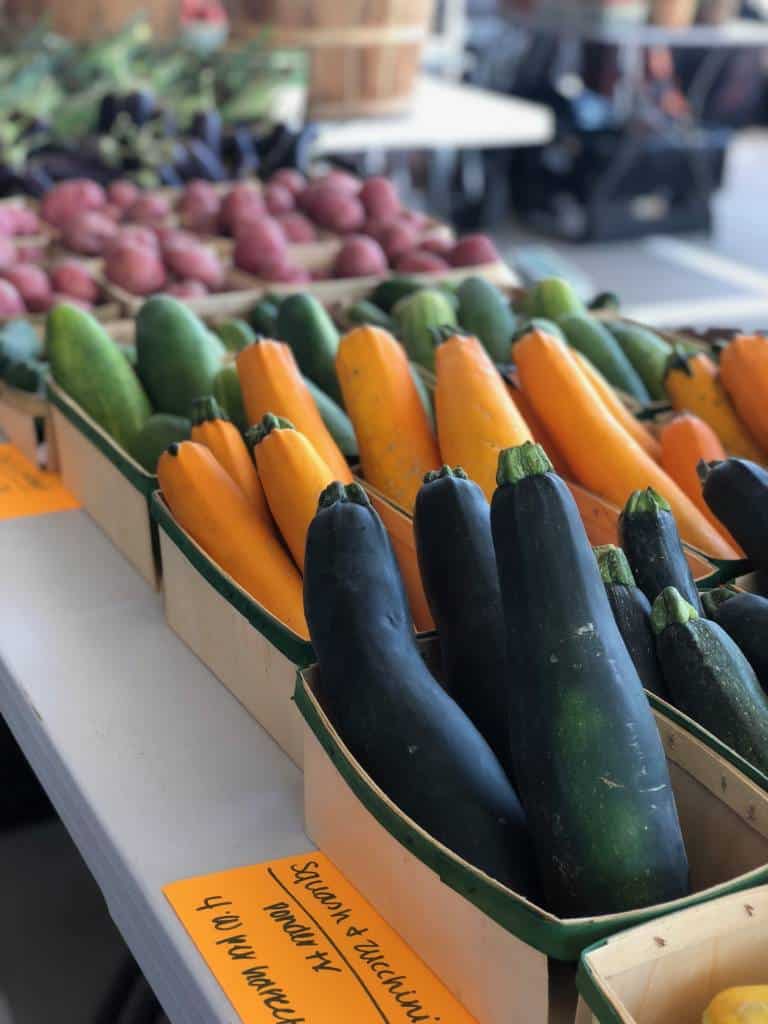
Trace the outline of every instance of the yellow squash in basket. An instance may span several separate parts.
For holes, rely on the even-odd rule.
[[[754,985],[727,989],[714,998],[703,1015],[702,1024],[768,1024],[768,985]]]

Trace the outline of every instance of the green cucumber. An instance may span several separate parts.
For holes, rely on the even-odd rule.
[[[260,336],[274,339],[277,335],[277,321],[279,309],[278,304],[265,297],[255,304],[248,315],[249,322],[254,331]]]
[[[675,706],[764,773],[768,774],[768,699],[746,657],[727,633],[715,622],[702,618],[673,586],[662,591],[653,606],[652,623],[657,639],[657,647],[665,678]]]
[[[239,378],[234,364],[225,364],[218,372],[214,378],[212,388],[212,393],[231,421],[244,433],[249,425],[244,406]]]
[[[649,329],[620,321],[606,321],[606,325],[621,347],[630,362],[644,383],[652,399],[663,400],[667,397],[664,383],[669,359],[673,352],[672,346]]]
[[[371,325],[380,327],[393,333],[395,329],[395,325],[391,316],[370,300],[362,299],[347,307],[344,314],[347,321],[355,325]]]
[[[130,454],[148,473],[155,474],[159,457],[170,444],[186,440],[190,437],[191,423],[187,418],[165,413],[156,413],[151,415],[134,439],[130,449]]]
[[[764,691],[768,694],[768,599],[757,594],[742,592],[726,587],[722,587],[702,594],[702,602],[707,617],[724,629],[746,657],[755,672]]]
[[[665,498],[649,487],[643,491],[636,491],[630,497],[619,518],[619,531],[621,542],[638,585],[652,604],[665,588],[673,586],[701,613],[701,605],[698,591],[685,555],[675,519],[670,506]]]
[[[394,307],[400,300],[421,290],[425,287],[424,281],[417,278],[396,275],[386,279],[376,286],[367,298],[386,313],[390,313]]]
[[[140,382],[119,347],[109,336],[101,323],[80,308],[64,303],[58,305],[49,313],[46,324],[46,346],[53,378],[64,391],[123,448],[130,451],[132,443],[151,413],[150,402]]]
[[[525,819],[517,795],[497,759],[473,723],[431,675],[416,645],[411,613],[388,534],[360,485],[331,484],[320,496],[319,507],[307,535],[304,586],[305,614],[319,666],[321,704],[353,757],[402,812],[449,849],[502,884],[535,900],[537,891]]]
[[[519,340],[527,334],[535,330],[556,338],[563,341],[567,340],[561,328],[555,321],[539,317],[533,317],[525,320],[518,326],[513,335],[513,342]]]
[[[435,362],[435,345],[433,331],[440,327],[457,327],[456,310],[443,291],[434,288],[419,291],[399,301],[392,311],[399,335],[410,359],[429,370],[434,372]]]
[[[505,295],[487,279],[479,277],[470,277],[462,281],[458,288],[459,305],[458,310],[458,320],[464,330],[478,338],[495,362],[505,362],[510,360],[510,351],[517,320]]]
[[[339,341],[339,332],[325,308],[313,295],[296,293],[287,296],[281,303],[277,319],[277,337],[291,347],[299,367],[303,374],[311,379],[338,404],[343,406],[342,394],[336,373],[335,364]]]
[[[565,335],[567,342],[587,358],[612,386],[625,392],[645,404],[650,401],[650,395],[645,385],[618,343],[609,330],[599,320],[584,314],[566,314],[557,321]]]
[[[689,892],[688,866],[664,750],[646,695],[616,623],[579,511],[567,485],[555,473],[542,447],[529,443],[500,453],[497,489],[492,499],[491,522],[505,616],[510,687],[510,740],[517,788],[529,822],[548,909],[560,917],[591,917],[660,904],[683,897]]]
[[[646,596],[637,586],[625,554],[619,547],[605,544],[594,549],[603,582],[615,619],[644,688],[662,698],[669,699],[656,651],[655,639],[651,626],[651,606]]]
[[[569,313],[580,314],[585,314],[585,307],[583,302],[569,282],[562,278],[553,277],[544,279],[538,282],[531,291],[530,308],[533,317],[539,317],[557,321],[561,317]]]
[[[215,329],[215,333],[222,342],[227,350],[231,352],[238,352],[255,340],[256,336],[254,330],[245,320],[234,318],[222,322]]]
[[[344,455],[348,457],[355,457],[359,455],[357,439],[351,421],[342,408],[309,378],[303,378],[316,404],[325,425]]]
[[[160,295],[149,298],[142,306],[136,318],[136,345],[139,375],[157,411],[188,417],[195,398],[212,392],[214,378],[221,367],[226,351],[222,343],[185,304],[170,296]]]

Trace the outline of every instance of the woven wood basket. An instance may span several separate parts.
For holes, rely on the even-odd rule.
[[[309,109],[312,116],[327,118],[388,114],[406,109],[410,101],[419,68],[422,50],[431,22],[434,0],[240,0],[237,36],[261,34],[270,45],[301,48],[308,52],[310,65]]]
[[[146,14],[155,34],[161,37],[172,38],[178,33],[180,21],[180,0],[144,0],[140,4],[133,0],[41,0],[32,0],[41,13],[47,16],[54,31],[78,40],[94,39],[116,32],[140,12]],[[16,6],[21,9],[28,0],[24,0]]]

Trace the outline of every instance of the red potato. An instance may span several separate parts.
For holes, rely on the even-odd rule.
[[[107,252],[115,248],[126,246],[138,246],[157,251],[159,250],[159,243],[157,234],[150,228],[137,225],[131,225],[120,228],[108,247]]]
[[[375,239],[361,235],[351,235],[345,239],[341,248],[335,259],[332,272],[334,277],[340,278],[347,277],[376,276],[386,273],[388,268],[387,259],[383,249]]]
[[[148,295],[161,290],[166,282],[166,272],[158,249],[136,244],[121,244],[110,249],[105,262],[105,269],[108,279],[131,294],[140,295]]]
[[[164,252],[166,265],[172,273],[182,279],[199,281],[209,290],[218,290],[223,286],[225,278],[225,270],[216,252],[211,248],[197,241],[190,243],[182,243],[166,248]]]
[[[362,185],[361,179],[357,176],[351,173],[341,169],[332,169],[320,178],[315,180],[322,184],[331,186],[338,190],[344,191],[355,196],[360,192]]]
[[[267,210],[271,215],[276,216],[290,212],[295,208],[295,199],[293,193],[286,187],[278,183],[267,184],[264,190],[264,198]]]
[[[40,219],[35,211],[23,205],[10,204],[8,208],[10,212],[11,221],[13,229],[11,233],[16,236],[24,237],[39,234],[42,228]]]
[[[25,245],[18,245],[16,248],[16,262],[29,263],[39,265],[45,262],[46,258],[46,250],[44,246],[27,244]]]
[[[14,285],[9,281],[0,279],[0,317],[5,318],[15,316],[27,312],[23,299]]]
[[[77,299],[90,305],[97,302],[100,297],[100,287],[87,266],[77,260],[67,260],[54,267],[51,273],[51,284],[53,292],[73,299]]]
[[[447,259],[454,248],[454,242],[444,237],[435,236],[430,238],[422,239],[419,244],[419,249],[436,254]]]
[[[156,230],[154,233],[156,239],[164,253],[171,249],[190,245],[199,244],[199,238],[194,234],[188,231],[168,226]]]
[[[171,212],[169,200],[165,196],[150,192],[140,194],[126,212],[126,219],[135,224],[151,226],[160,225],[166,222]]]
[[[19,263],[4,272],[5,280],[10,282],[16,289],[21,297],[27,309],[32,312],[46,312],[50,306],[53,294],[48,276],[43,269],[35,265],[27,263]]]
[[[418,230],[423,231],[430,225],[431,219],[429,216],[421,211],[406,209],[402,209],[399,216],[400,220],[410,224]]]
[[[500,259],[498,251],[492,240],[486,234],[471,234],[464,237],[455,243],[449,257],[450,263],[454,266],[472,266],[495,262]]]
[[[329,230],[340,233],[346,233],[359,231],[365,222],[365,210],[358,197],[329,186],[324,186],[316,192],[312,202],[310,214],[316,223]]]
[[[443,272],[449,269],[449,264],[445,259],[436,253],[420,249],[415,249],[401,255],[395,264],[395,268],[398,272],[417,273],[424,273]]]
[[[195,298],[202,297],[208,294],[208,290],[204,284],[198,280],[183,280],[175,283],[166,288],[166,294],[174,296],[178,298]]]
[[[0,273],[14,265],[19,257],[17,248],[11,239],[0,236]]]
[[[272,174],[268,181],[268,185],[277,184],[289,190],[295,197],[304,190],[307,184],[305,176],[297,170],[292,168],[281,168]]]
[[[303,214],[297,211],[292,211],[277,218],[289,243],[301,244],[317,241],[317,232],[311,221]]]
[[[122,220],[124,213],[123,209],[115,204],[111,203],[107,203],[104,207],[100,208],[99,213],[117,223]]]
[[[222,203],[221,198],[213,185],[206,181],[196,180],[188,184],[179,202],[178,211],[182,225],[189,230],[202,234],[213,234],[217,232]]]
[[[309,271],[305,268],[288,260],[276,260],[270,263],[265,263],[259,275],[262,280],[274,283],[306,283],[313,279]]]
[[[237,234],[234,255],[235,265],[248,272],[260,275],[267,266],[287,262],[287,243],[285,234],[279,222],[272,218],[265,216],[242,224]]]
[[[105,205],[106,195],[103,188],[95,182],[85,179],[74,179],[57,185],[44,196],[41,206],[41,215],[48,223],[61,228],[74,216],[79,215],[89,210],[96,210]]]
[[[16,233],[16,225],[17,221],[13,205],[9,204],[0,204],[0,236],[7,237],[13,237]]]
[[[71,218],[62,228],[62,240],[65,246],[75,252],[85,255],[98,256],[104,253],[116,236],[118,231],[117,225],[100,211],[92,210]]]
[[[135,202],[139,198],[140,190],[137,185],[130,181],[120,179],[111,183],[107,190],[107,196],[109,203],[119,207],[123,211],[128,210]]]
[[[405,223],[395,223],[381,232],[378,239],[388,258],[392,262],[419,245],[419,234],[415,228]]]
[[[235,235],[241,222],[246,219],[252,219],[257,216],[266,214],[266,207],[260,189],[251,183],[242,182],[235,185],[224,198],[221,208],[220,219],[220,227],[225,233]]]
[[[389,219],[397,216],[401,209],[401,203],[394,184],[386,177],[376,176],[367,179],[363,184],[359,195],[369,219]]]

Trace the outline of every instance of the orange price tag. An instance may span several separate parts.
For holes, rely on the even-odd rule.
[[[314,851],[265,863],[171,883],[163,891],[244,1024],[381,1024],[477,1024],[451,993],[322,853]]]
[[[0,520],[28,516],[32,516],[78,508],[79,504],[72,494],[63,487],[57,475],[39,470],[11,444],[0,444]]]

